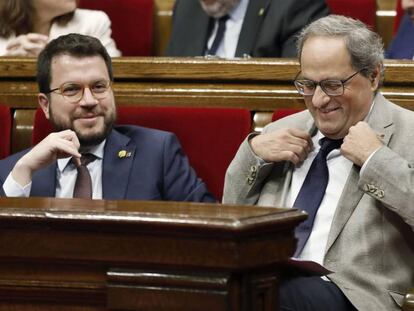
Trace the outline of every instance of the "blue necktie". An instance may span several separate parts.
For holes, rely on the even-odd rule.
[[[295,230],[295,236],[298,240],[298,242],[294,257],[297,257],[301,252],[311,232],[316,214],[325,193],[329,178],[329,173],[326,161],[326,157],[332,150],[340,147],[343,141],[344,140],[333,140],[325,137],[320,140],[321,148],[313,161],[298,195],[293,206],[296,208],[302,209],[308,213],[308,217],[306,221],[302,222]]]
[[[226,23],[230,16],[226,15],[218,19],[218,28],[213,42],[210,48],[207,53],[209,55],[215,55],[220,44],[223,39],[225,30],[226,30]]]

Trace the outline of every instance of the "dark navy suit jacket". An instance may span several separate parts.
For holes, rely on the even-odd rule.
[[[190,166],[187,158],[184,154],[175,135],[171,133],[137,126],[116,126],[107,138],[104,150],[102,180],[102,191],[103,199],[120,200],[124,199],[135,200],[158,200],[208,202],[215,202],[213,196],[209,193],[205,184],[197,177],[195,172]],[[47,167],[36,172],[33,176],[30,196],[55,197],[57,162]],[[25,150],[0,161],[0,181],[2,185],[17,161],[30,150]],[[119,157],[118,152],[124,150],[129,156]],[[1,186],[1,195],[5,194]]]
[[[395,59],[412,59],[414,55],[414,25],[410,18],[408,14],[405,13],[399,27],[397,32],[386,53],[386,58]]]
[[[241,58],[245,54],[255,57],[296,57],[296,35],[307,24],[319,18],[329,14],[329,10],[324,0],[250,0],[247,9],[238,41],[235,56]],[[214,24],[214,20],[208,16],[202,8],[198,0],[177,0],[174,9],[172,32],[166,54],[168,56],[203,56],[209,36]]]

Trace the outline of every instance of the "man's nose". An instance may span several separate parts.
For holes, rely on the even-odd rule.
[[[318,84],[315,89],[314,96],[313,94],[312,100],[312,104],[317,108],[321,107],[327,104],[330,100],[330,96],[325,93],[321,87]]]
[[[98,102],[98,100],[97,100],[92,92],[89,87],[85,87],[84,90],[83,95],[80,102],[81,105],[96,105]]]

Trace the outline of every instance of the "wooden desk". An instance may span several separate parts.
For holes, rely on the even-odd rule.
[[[295,245],[293,228],[307,216],[294,209],[259,208],[261,207],[148,201],[117,201],[40,198],[0,198],[0,310],[158,310],[215,310],[277,310],[279,263],[292,255]]]

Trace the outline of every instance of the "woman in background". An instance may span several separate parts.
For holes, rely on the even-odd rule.
[[[36,57],[46,44],[49,41],[61,35],[71,33],[79,33],[92,36],[99,39],[112,57],[121,56],[121,52],[117,49],[114,41],[111,36],[111,23],[108,16],[102,11],[81,9],[77,8],[78,0],[0,0],[0,56],[31,56]]]

